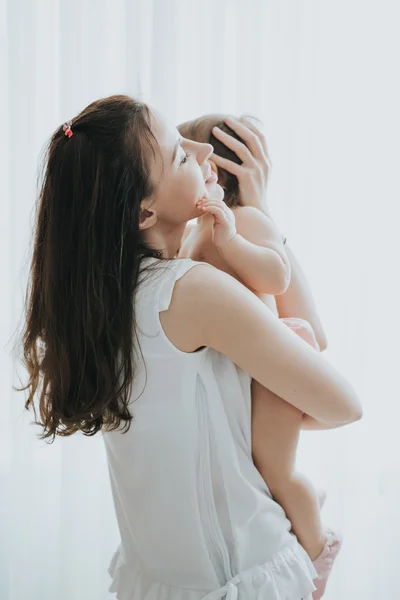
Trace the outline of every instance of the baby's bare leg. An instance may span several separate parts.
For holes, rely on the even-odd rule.
[[[253,380],[252,385],[252,442],[253,458],[257,468],[266,482],[274,498],[284,509],[292,524],[292,528],[298,539],[312,560],[318,557],[324,547],[325,537],[322,528],[320,516],[320,509],[317,495],[312,485],[305,476],[296,471],[296,453],[302,421],[303,413]]]

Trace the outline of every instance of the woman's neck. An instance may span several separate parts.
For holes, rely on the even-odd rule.
[[[198,231],[206,231],[212,228],[213,222],[213,218],[211,214],[205,214],[197,218],[197,225]]]
[[[162,252],[163,258],[168,259],[175,258],[180,247],[185,228],[185,224],[182,224],[174,226],[168,226],[164,224],[158,223],[157,224],[145,232],[144,236],[146,245],[151,248]]]

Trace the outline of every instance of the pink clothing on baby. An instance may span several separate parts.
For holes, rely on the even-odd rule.
[[[315,336],[314,330],[313,329],[309,322],[303,319],[295,317],[291,317],[289,318],[281,318],[280,320],[312,347],[316,350],[320,352],[320,348]]]

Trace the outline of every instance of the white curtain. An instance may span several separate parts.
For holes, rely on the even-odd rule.
[[[95,98],[114,93],[139,94],[177,122],[211,111],[254,114],[264,121],[273,167],[269,188],[270,201],[275,216],[308,275],[329,339],[329,359],[352,380],[362,399],[366,415],[361,422],[341,430],[303,434],[298,465],[329,493],[323,519],[341,529],[346,540],[330,582],[326,600],[395,600],[400,597],[398,569],[400,486],[398,344],[400,337],[399,235],[400,169],[399,5],[397,0],[334,0],[90,0],[0,0],[1,149],[0,322],[1,341],[0,484],[0,596],[2,600],[104,600],[109,597],[107,567],[118,538],[101,437],[89,438],[79,435],[47,445],[37,440],[38,427],[31,425],[32,415],[23,409],[24,395],[11,390],[25,374],[12,358],[13,335],[21,320],[29,257],[39,153],[53,130]]]

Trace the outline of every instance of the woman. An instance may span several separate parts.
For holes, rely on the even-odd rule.
[[[126,96],[115,96],[96,101],[54,133],[50,145],[39,207],[24,342],[25,361],[30,374],[28,409],[40,384],[39,410],[43,436],[104,433],[113,492],[122,541],[109,568],[114,581],[110,589],[122,600],[192,600],[226,598],[282,600],[300,600],[313,592],[315,571],[309,558],[290,531],[290,524],[280,506],[273,501],[251,458],[250,413],[250,377],[323,424],[343,424],[358,419],[362,409],[349,383],[317,353],[279,322],[256,296],[231,277],[210,266],[175,257],[187,222],[200,214],[199,199],[218,203],[211,211],[215,216],[215,237],[223,245],[232,234],[219,219],[222,195],[209,166],[212,146],[180,138],[176,129],[154,110]]]

